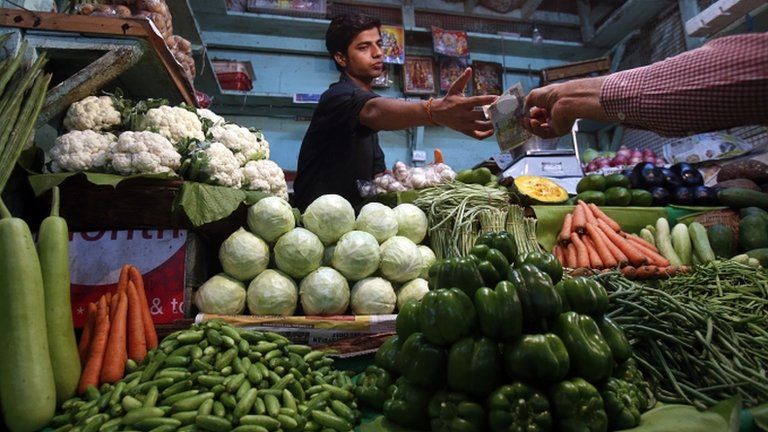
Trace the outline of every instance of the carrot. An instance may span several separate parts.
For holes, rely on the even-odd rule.
[[[620,270],[622,274],[622,275],[628,279],[635,279],[637,275],[637,269],[634,267],[629,265],[624,267]]]
[[[592,276],[598,272],[593,269],[589,268],[577,268],[570,272],[569,275],[573,277],[581,276],[585,276],[587,277]]]
[[[90,386],[97,387],[100,385],[99,378],[105,356],[108,337],[110,332],[110,323],[107,309],[106,298],[102,297],[99,302],[92,340],[89,349],[88,356],[78,387],[78,393],[83,394]]]
[[[659,267],[651,265],[643,266],[637,268],[636,279],[653,279],[659,277]]]
[[[118,303],[110,329],[106,350],[109,355],[105,356],[102,366],[100,377],[101,382],[114,383],[123,378],[125,370],[125,365],[127,358],[126,343],[127,310],[128,302],[127,297],[125,292],[121,292],[115,296],[118,297]]]
[[[567,267],[573,269],[578,268],[578,263],[576,247],[572,242],[566,248],[565,259]]]
[[[631,242],[633,242],[635,247],[637,248],[648,258],[649,262],[654,264],[660,267],[665,267],[669,266],[669,261],[664,257],[656,251],[646,247],[644,244],[634,241],[636,237],[638,239],[640,238],[632,235],[627,235],[626,238]]]
[[[576,252],[577,268],[590,267],[590,261],[588,252],[586,247],[579,237],[577,233],[572,233],[570,238],[571,242],[574,246]]]
[[[609,217],[601,210],[600,210],[598,206],[591,202],[588,206],[591,210],[596,219],[603,220],[615,233],[621,230],[620,225],[615,221]]]
[[[149,308],[142,276],[139,270],[135,266],[131,266],[129,270],[129,279],[134,283],[141,302],[142,313],[143,315],[144,333],[145,333],[147,349],[150,350],[156,348],[158,344],[157,334],[152,319]]]
[[[578,200],[577,204],[583,208],[585,216],[586,222],[586,224],[592,225],[596,224],[596,219],[594,215],[591,210],[584,201],[580,200]]]
[[[565,260],[562,246],[560,245],[555,245],[554,250],[553,248],[553,253],[562,267],[565,265]]]
[[[108,298],[107,303],[109,307],[108,312],[109,310],[109,314],[110,322],[114,323],[114,316],[117,309],[119,297],[117,292],[113,294],[111,293],[106,293],[108,294]]]
[[[640,237],[636,235],[632,234],[623,233],[624,237],[638,245],[642,246],[646,249],[648,249],[658,253],[656,246],[648,242]]]
[[[598,226],[610,241],[614,243],[628,258],[630,263],[634,266],[640,266],[646,264],[648,260],[638,248],[637,248],[630,242],[614,231],[607,223],[600,219],[598,222]]]
[[[567,244],[570,238],[570,234],[572,230],[572,226],[573,216],[570,212],[565,216],[562,228],[559,234],[557,239],[560,243]]]
[[[78,348],[79,355],[81,360],[81,364],[85,364],[94,329],[97,316],[97,308],[96,303],[93,302],[88,305],[86,320],[81,336]]]
[[[118,293],[122,292],[126,292],[129,279],[130,275],[130,269],[131,265],[127,264],[124,264],[121,269],[121,271],[118,282],[116,292]]]
[[[127,354],[129,358],[139,363],[145,359],[147,353],[146,340],[144,330],[142,308],[140,299],[134,283],[129,280],[127,289],[128,303],[128,310],[127,337],[128,341],[127,348]]]
[[[444,163],[444,158],[442,153],[440,149],[435,149],[434,152],[434,160],[435,164]]]
[[[601,269],[604,267],[601,259],[599,255],[596,250],[594,243],[589,236],[585,236],[582,240],[587,248],[589,256],[590,262],[590,267],[596,269]]]
[[[611,247],[610,243],[601,234],[603,233],[595,226],[590,225],[586,227],[588,234],[595,246],[595,249],[602,261],[605,268],[615,268],[619,263],[626,264],[626,258],[615,246]],[[618,250],[618,255],[613,253]],[[623,260],[619,259],[623,256]]]
[[[573,220],[572,224],[573,226],[573,230],[579,234],[583,234],[585,232],[586,220],[586,216],[583,207],[577,205],[573,212]]]

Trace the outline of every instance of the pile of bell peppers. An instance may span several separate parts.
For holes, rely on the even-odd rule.
[[[358,397],[363,404],[383,412],[390,421],[409,428],[438,431],[560,431],[599,432],[632,428],[639,424],[641,414],[654,403],[649,387],[634,363],[630,345],[619,326],[603,315],[608,309],[608,293],[596,280],[582,277],[564,278],[562,268],[553,255],[545,253],[518,254],[513,237],[507,232],[481,236],[467,257],[439,260],[429,270],[430,291],[420,300],[411,300],[400,309],[396,323],[397,334],[386,341],[376,353],[375,363],[358,378]]]

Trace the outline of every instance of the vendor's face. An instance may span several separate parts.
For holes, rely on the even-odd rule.
[[[337,52],[336,59],[343,68],[345,68],[347,73],[359,79],[366,81],[371,80],[381,75],[384,67],[383,60],[382,39],[378,28],[373,28],[359,33],[353,40],[347,49],[346,55]]]

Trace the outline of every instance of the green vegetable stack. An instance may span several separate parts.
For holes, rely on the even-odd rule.
[[[429,269],[432,290],[420,301],[410,300],[397,317],[397,334],[385,342],[376,354],[375,365],[361,374],[360,402],[381,411],[388,419],[405,427],[438,431],[602,431],[632,428],[639,424],[640,414],[649,408],[648,389],[633,362],[630,346],[620,327],[603,316],[609,306],[607,291],[596,280],[580,277],[565,280],[556,260],[548,254],[532,253],[519,255],[497,236],[489,235],[481,239],[466,258],[439,261]]]
[[[593,203],[599,206],[637,206],[644,207],[651,206],[652,202],[652,196],[650,192],[642,189],[630,189],[631,185],[630,178],[623,174],[615,174],[604,176],[597,174],[590,174],[581,179],[577,185],[577,195],[574,201],[581,200],[588,203]]]

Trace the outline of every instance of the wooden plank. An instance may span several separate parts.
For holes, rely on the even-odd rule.
[[[606,57],[602,58],[555,67],[545,69],[541,71],[542,84],[549,83],[560,80],[582,76],[593,73],[605,73],[609,71],[611,67],[611,59]]]
[[[577,0],[577,8],[581,23],[581,29],[582,39],[584,42],[589,41],[594,37],[594,26],[591,17],[591,8],[589,2],[586,0]]]

